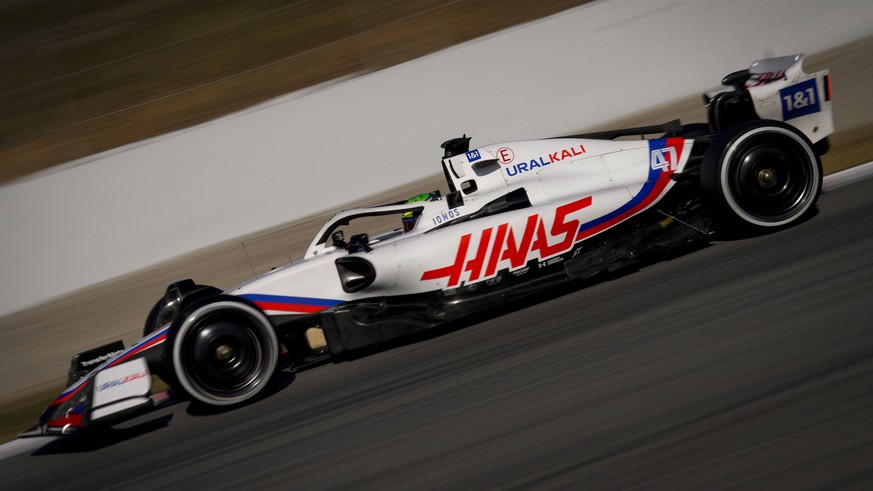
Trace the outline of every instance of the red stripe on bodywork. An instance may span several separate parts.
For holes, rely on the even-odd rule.
[[[824,77],[825,79],[825,91],[826,101],[830,101],[832,96],[831,82],[831,78],[830,74],[829,74]]]
[[[82,383],[81,385],[71,392],[65,395],[61,395],[50,404],[50,407],[58,405],[70,399],[74,395],[78,393],[83,387],[87,385],[86,383]]]
[[[327,306],[295,304],[290,304],[270,302],[255,302],[256,305],[263,310],[275,311],[311,313],[318,312],[327,308]]]
[[[79,414],[70,414],[50,421],[46,423],[46,427],[64,427],[68,425],[72,426],[77,427],[81,426],[82,414],[78,413]]]
[[[166,332],[146,343],[125,354],[113,359],[102,368],[108,368],[116,365],[140,353],[149,348],[164,342],[166,339]],[[83,382],[77,387],[69,393],[61,395],[50,404],[50,407],[58,405],[68,400],[80,391],[84,387],[89,384]]]
[[[168,334],[164,333],[159,336],[145,344],[142,345],[128,353],[122,355],[117,358],[112,360],[106,367],[107,368],[114,366],[125,360],[129,359],[133,356],[140,353],[145,350],[156,345],[161,343],[165,341]]]
[[[670,182],[673,172],[665,172],[655,169],[650,169],[650,178],[657,173],[653,186],[651,180],[641,188],[640,193],[645,193],[645,196],[636,195],[625,206],[632,205],[620,213],[601,222],[596,220],[589,228],[583,227],[576,236],[576,241],[580,241],[606,230],[645,209],[659,197]],[[676,167],[681,161],[685,139],[681,138],[667,138],[665,147],[674,147],[676,151]],[[652,188],[646,190],[648,186]]]

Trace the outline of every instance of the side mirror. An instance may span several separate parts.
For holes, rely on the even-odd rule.
[[[332,245],[339,248],[345,248],[347,245],[344,239],[344,234],[341,230],[335,232],[331,235]]]
[[[455,208],[463,206],[464,202],[463,198],[459,189],[450,193],[446,196],[447,202],[449,208]]]
[[[356,234],[351,237],[349,242],[346,248],[350,253],[359,252],[371,252],[372,248],[369,245],[369,241],[368,234],[364,233]]]
[[[736,71],[729,74],[725,76],[722,80],[722,85],[729,86],[733,86],[736,90],[741,91],[745,90],[744,83],[749,79],[751,75],[749,69],[743,69],[745,70]]]

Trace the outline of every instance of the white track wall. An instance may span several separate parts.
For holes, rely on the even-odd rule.
[[[60,170],[0,188],[0,316],[70,291],[143,268],[199,248],[276,225],[439,172],[440,142],[466,132],[476,145],[505,140],[552,136],[596,125],[635,111],[712,88],[725,74],[766,56],[819,52],[873,33],[873,0],[607,0],[589,4],[546,19],[491,35],[393,68],[298,93],[220,120],[62,166]]]

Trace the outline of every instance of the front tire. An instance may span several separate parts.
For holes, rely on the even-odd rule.
[[[220,289],[207,285],[197,285],[190,279],[174,282],[168,286],[164,295],[155,304],[146,318],[142,337],[145,337],[162,327],[172,322],[185,307],[193,302],[206,297],[222,294]]]
[[[265,389],[278,364],[279,345],[274,329],[268,318],[258,308],[228,296],[220,296],[203,303],[193,305],[189,312],[179,317],[171,328],[168,336],[172,365],[177,385],[197,401],[212,406],[229,406],[239,404],[256,396]]]
[[[708,207],[718,225],[729,232],[751,229],[770,229],[788,225],[798,220],[814,206],[821,191],[822,179],[821,163],[812,143],[796,129],[782,122],[761,120],[740,124],[717,137],[704,156],[701,172],[701,184]]]

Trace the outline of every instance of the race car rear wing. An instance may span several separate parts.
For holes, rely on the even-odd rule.
[[[711,133],[719,133],[740,122],[755,119],[767,119],[787,122],[802,132],[815,144],[834,132],[831,102],[831,81],[828,69],[809,74],[802,69],[804,55],[798,55],[756,60],[748,69],[730,73],[722,79],[722,84],[732,88],[704,94],[704,101],[707,107],[709,125]]]

